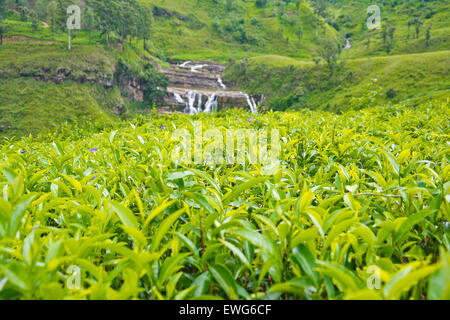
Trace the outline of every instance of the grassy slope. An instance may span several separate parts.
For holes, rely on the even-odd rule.
[[[70,53],[64,44],[54,43],[56,44],[41,42],[17,42],[7,43],[0,47],[0,72],[10,77],[15,76],[19,73],[25,73],[37,71],[43,68],[55,69],[56,68],[67,68],[73,70],[77,70],[81,72],[86,69],[96,67],[103,73],[113,73],[115,62],[113,51],[103,47],[83,45],[75,46]]]
[[[379,104],[390,101],[386,96],[386,92],[391,88],[395,89],[397,96],[393,101],[398,102],[410,99],[419,99],[424,97],[433,96],[449,95],[450,89],[449,67],[450,63],[450,51],[439,52],[355,59],[346,61],[337,76],[340,85],[326,84],[328,74],[324,63],[318,66],[311,62],[280,56],[262,56],[249,59],[246,73],[230,67],[226,75],[227,79],[258,93],[265,94],[269,97],[288,95],[297,92],[302,95],[297,106],[302,107],[323,108],[329,103],[335,110],[339,108],[346,109],[351,98],[363,95],[367,92],[367,87],[375,77],[381,87]],[[351,72],[354,77],[348,77]]]
[[[97,121],[112,121],[115,117],[110,113],[104,110],[95,86],[83,84],[83,85],[72,82],[67,82],[57,85],[51,82],[38,82],[33,79],[27,78],[19,78],[17,79],[0,80],[0,135],[15,136],[27,134],[36,134],[48,129],[50,130],[55,129],[65,122],[73,122],[85,119],[85,120],[94,119]]]
[[[313,11],[307,2],[303,2],[297,11],[293,2],[286,7],[287,16],[298,18],[292,25],[276,16],[277,7],[271,2],[266,8],[257,8],[254,1],[249,1],[244,4],[238,5],[230,12],[225,11],[225,2],[198,1],[194,7],[186,0],[145,0],[171,12],[176,12],[199,24],[198,29],[191,29],[193,22],[182,21],[175,16],[169,18],[156,16],[155,41],[163,47],[169,57],[183,59],[210,59],[224,61],[230,59],[250,58],[249,69],[257,70],[238,85],[256,93],[283,96],[283,91],[292,92],[292,83],[283,83],[284,75],[279,69],[283,67],[295,66],[301,72],[311,72],[311,84],[297,83],[296,87],[302,90],[307,84],[318,89],[306,92],[301,100],[301,106],[324,107],[328,105],[344,107],[348,99],[366,93],[368,83],[374,78],[379,78],[383,89],[381,102],[387,102],[385,92],[391,88],[395,89],[398,94],[393,100],[397,102],[407,99],[421,99],[429,96],[444,95],[449,88],[448,53],[450,49],[448,17],[449,3],[434,1],[425,3],[421,8],[418,0],[392,7],[381,4],[383,29],[396,24],[394,44],[391,54],[387,55],[380,30],[369,33],[364,26],[367,19],[366,9],[371,3],[367,1],[338,0],[328,8],[329,21],[339,21],[341,40],[346,34],[351,33],[352,45],[351,50],[343,50],[341,58],[346,61],[346,67],[340,75],[340,81],[335,85],[320,83],[322,78],[327,78],[326,71],[312,63],[317,40],[313,17]],[[226,32],[217,33],[212,27],[214,19],[218,20],[222,26],[234,16],[244,17],[246,30],[260,40],[258,45],[235,43]],[[424,22],[418,40],[413,37],[414,27],[408,28],[407,23],[411,11],[422,13]],[[431,28],[431,41],[426,46],[425,33],[426,28]],[[336,34],[334,29],[325,24],[328,35]],[[259,26],[252,26],[250,22],[254,16],[259,22]],[[300,26],[304,35],[299,39],[297,32]],[[346,77],[350,71],[355,75],[351,81]],[[233,81],[236,76],[229,72],[228,79]],[[349,16],[348,22],[343,23],[342,16]],[[370,37],[370,48],[367,47],[367,37]],[[323,36],[324,30],[320,29],[319,37]]]
[[[106,90],[96,85],[78,83],[66,80],[63,84],[57,85],[52,82],[36,81],[34,77],[57,73],[55,69],[62,68],[73,71],[71,75],[76,78],[94,76],[90,70],[96,69],[99,75],[113,75],[118,58],[124,58],[133,69],[140,70],[143,61],[140,57],[144,56],[165,64],[142,49],[142,43],[135,43],[131,46],[127,43],[123,52],[105,46],[97,42],[98,38],[94,35],[90,37],[81,31],[75,39],[73,49],[70,53],[67,49],[66,39],[64,33],[59,33],[52,36],[48,29],[42,26],[37,32],[32,32],[30,23],[8,20],[7,24],[15,26],[9,29],[6,41],[0,48],[0,136],[6,136],[34,134],[40,132],[43,128],[54,129],[64,122],[71,122],[84,119],[94,119],[100,121],[113,121],[119,118],[111,112],[115,108],[128,103],[117,88]],[[128,104],[128,110],[130,115],[134,113],[134,104]],[[11,35],[20,41],[8,42]]]
[[[74,76],[82,76],[89,69],[96,68],[100,74],[112,74],[115,63],[115,58],[113,53],[101,47],[82,45],[75,46],[73,52],[68,52],[64,45],[44,42],[11,42],[3,45],[0,50],[0,135],[8,136],[37,133],[43,129],[54,129],[63,122],[86,118],[96,119],[100,121],[109,121],[117,118],[108,110],[113,108],[120,103],[120,96],[116,90],[107,91],[94,85],[82,84],[71,81],[66,81],[58,85],[50,81],[36,81],[33,76],[44,76],[46,70],[53,74],[57,68],[65,68],[71,70]]]
[[[117,91],[105,93],[84,84],[65,83],[72,95],[68,96],[51,83],[25,82],[18,78],[20,73],[38,74],[43,67],[51,68],[66,67],[81,73],[86,68],[94,66],[105,73],[111,73],[118,56],[123,57],[138,69],[140,64],[140,56],[146,55],[164,65],[163,59],[209,59],[225,62],[250,57],[248,77],[239,85],[255,93],[263,93],[269,96],[282,96],[288,93],[297,92],[303,96],[296,104],[300,106],[321,107],[328,105],[344,108],[349,98],[365,93],[368,82],[373,78],[379,78],[385,94],[389,88],[394,88],[398,93],[397,101],[410,98],[420,98],[438,94],[445,95],[449,88],[448,51],[435,54],[431,51],[449,50],[447,13],[449,4],[441,1],[425,2],[425,9],[434,13],[425,22],[419,39],[408,38],[408,29],[406,24],[408,13],[404,6],[382,9],[384,21],[396,21],[397,31],[392,56],[383,58],[386,54],[383,48],[380,32],[373,34],[370,51],[366,46],[367,32],[361,28],[366,18],[365,10],[369,1],[337,1],[328,12],[337,19],[343,14],[351,17],[351,23],[341,25],[341,35],[352,32],[352,49],[343,53],[342,58],[347,59],[346,66],[339,74],[341,81],[336,87],[323,80],[327,78],[324,65],[316,66],[312,61],[317,40],[313,11],[307,2],[302,2],[298,10],[293,3],[287,5],[283,20],[278,17],[279,1],[272,1],[264,8],[257,8],[254,1],[235,1],[232,11],[227,10],[225,1],[196,0],[193,6],[193,0],[140,0],[165,9],[170,13],[170,17],[155,17],[154,29],[150,54],[143,51],[141,43],[134,43],[134,49],[127,45],[124,53],[104,47],[98,33],[74,32],[74,50],[71,54],[66,51],[66,34],[61,32],[54,35],[43,25],[36,31],[31,30],[31,22],[20,22],[17,14],[12,13],[6,22],[9,26],[8,36],[16,35],[41,40],[36,43],[8,43],[0,47],[0,74],[13,80],[3,80],[0,92],[1,115],[0,126],[8,128],[9,134],[36,132],[49,123],[52,128],[60,122],[74,120],[72,100],[82,104],[80,114],[91,114],[94,118],[99,114],[105,114],[107,118],[115,118],[107,111],[119,102],[120,96]],[[24,106],[22,96],[11,94],[27,83],[28,110],[39,110],[42,116],[39,121],[12,120],[19,106]],[[236,24],[239,19],[243,19],[246,32],[255,41],[242,44],[224,29],[227,24]],[[323,22],[324,27],[319,30],[319,37],[325,34],[336,36],[338,32]],[[424,34],[429,25],[432,29],[432,39],[429,47],[425,47]],[[48,110],[59,110],[54,122],[43,119]],[[429,54],[406,56],[398,55],[413,52],[430,52]],[[218,21],[220,28],[219,32],[213,28],[214,21]],[[351,70],[354,75],[351,81],[346,78]],[[229,73],[227,78],[235,80],[235,75]],[[303,34],[300,38],[297,31],[300,27]],[[47,92],[51,98],[43,97],[43,92]],[[291,74],[293,69],[301,74]],[[368,56],[376,56],[370,59],[362,58]],[[251,23],[255,17],[257,24]]]
[[[193,6],[191,0],[143,0],[168,11],[173,15],[169,17],[155,17],[155,24],[153,40],[166,52],[167,56],[177,59],[207,59],[227,62],[229,58],[237,59],[271,53],[296,57],[310,58],[311,50],[316,43],[315,30],[312,25],[314,15],[312,10],[306,2],[302,3],[298,11],[293,3],[289,4],[286,8],[287,15],[299,17],[291,23],[278,19],[276,13],[278,9],[271,1],[265,8],[257,8],[254,1],[235,1],[232,11],[227,11],[225,1],[215,3],[209,0],[197,0]],[[244,27],[248,35],[256,39],[256,42],[242,43],[235,40],[229,32],[223,31],[227,23],[237,24],[240,17],[244,20]],[[217,32],[213,27],[214,21],[218,21],[221,31]],[[329,34],[336,34],[330,26],[324,25]],[[301,40],[296,31],[301,26],[303,33]],[[254,17],[259,22],[255,25],[251,24]],[[184,17],[180,20],[175,13]]]
[[[450,32],[449,20],[450,2],[446,1],[432,1],[428,2],[418,1],[410,1],[398,2],[396,6],[385,5],[381,2],[376,3],[381,8],[381,19],[382,29],[378,30],[374,32],[368,32],[366,25],[368,15],[365,13],[368,6],[374,4],[372,0],[337,0],[329,11],[336,21],[340,21],[341,34],[351,34],[353,45],[352,51],[344,52],[344,57],[349,58],[354,58],[364,56],[373,56],[386,55],[385,46],[382,39],[382,30],[395,26],[394,45],[391,54],[401,54],[427,52],[446,50],[450,50],[450,41],[448,36]],[[414,26],[408,27],[408,21],[412,20],[414,16],[420,16],[423,24],[420,28],[419,38],[415,38],[415,30]],[[429,27],[431,37],[429,45],[426,44],[426,31]],[[370,37],[370,45],[368,48],[367,43]],[[342,17],[348,17],[347,20]]]
[[[164,50],[168,57],[183,59],[208,59],[226,61],[230,58],[237,59],[267,54],[281,55],[304,59],[313,58],[318,36],[335,35],[336,31],[322,20],[323,24],[317,37],[314,25],[314,11],[307,2],[302,2],[298,10],[293,2],[286,6],[284,18],[278,18],[279,1],[270,1],[265,8],[257,8],[254,1],[235,1],[232,11],[226,11],[226,1],[215,2],[208,0],[197,0],[193,6],[193,0],[141,0],[169,11],[172,17],[155,17],[154,42]],[[385,29],[395,24],[396,30],[392,54],[401,54],[450,50],[448,15],[450,4],[445,1],[426,2],[420,8],[420,1],[410,1],[409,4],[403,4],[392,7],[379,3],[382,11],[382,24]],[[348,33],[352,33],[353,49],[343,54],[345,58],[386,55],[380,30],[375,32],[367,32],[365,25],[367,18],[366,8],[372,3],[367,0],[338,0],[328,8],[329,22],[338,21],[342,38]],[[243,18],[245,22],[244,26],[248,34],[257,39],[257,43],[240,43],[232,38],[231,34],[223,30],[229,20],[237,24],[238,18]],[[423,13],[423,25],[418,39],[413,38],[414,27],[408,28],[407,22],[411,15],[411,9],[415,13]],[[425,39],[426,28],[431,28],[431,41],[427,48]],[[213,27],[214,21],[218,21],[222,31],[217,32]],[[370,48],[366,45],[368,37],[372,38]],[[257,19],[258,25],[252,25],[251,19]],[[302,31],[302,37],[298,33],[299,27]]]

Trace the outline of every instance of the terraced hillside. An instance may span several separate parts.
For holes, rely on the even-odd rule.
[[[176,64],[171,64],[168,69],[162,69],[162,72],[170,79],[170,85],[167,89],[167,94],[165,99],[166,111],[170,112],[174,111],[192,113],[216,111],[225,108],[240,108],[249,109],[255,112],[257,108],[255,98],[241,91],[234,90],[228,86],[223,81],[223,72],[226,70],[224,65],[219,64],[208,61],[183,61]],[[260,97],[259,104],[262,102]],[[159,109],[164,111],[164,108]]]
[[[147,113],[155,107],[164,112],[188,110],[190,88],[202,92],[201,103],[203,110],[210,97],[214,106],[217,97],[223,107],[248,107],[258,105],[263,110],[279,110],[305,108],[322,109],[335,112],[370,105],[406,102],[416,104],[432,98],[447,98],[449,88],[448,1],[410,1],[404,2],[380,1],[382,29],[370,30],[366,27],[368,1],[277,1],[139,0],[139,4],[150,13],[124,36],[118,28],[107,33],[100,14],[94,15],[95,1],[57,0],[56,16],[50,16],[49,1],[24,1],[23,5],[1,0],[0,21],[4,44],[0,46],[0,130],[2,137],[41,132],[42,128],[55,128],[66,122],[75,122],[79,119],[100,119],[105,122],[134,117],[138,113]],[[65,6],[73,2],[82,6],[82,30],[72,31],[73,52],[67,52],[66,17]],[[207,64],[221,70],[200,69],[195,72],[178,66],[187,61],[193,61],[193,65]],[[123,74],[115,81],[114,75],[121,62]],[[226,84],[226,89],[216,80],[219,73]],[[373,87],[373,79],[378,79],[377,87]],[[159,72],[164,70],[169,82]]]

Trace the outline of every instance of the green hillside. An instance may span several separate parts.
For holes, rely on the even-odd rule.
[[[98,84],[113,77],[119,58],[142,61],[137,58],[135,52],[130,49],[120,53],[114,50],[103,46],[87,45],[76,45],[73,51],[68,52],[64,44],[39,41],[6,42],[0,47],[0,133],[8,136],[38,133],[43,130],[54,129],[65,122],[75,122],[79,120],[95,119],[99,121],[114,121],[128,115],[133,112],[133,105],[121,91],[118,87],[108,89]]]
[[[167,319],[222,318],[227,315],[200,302],[200,312],[186,312],[193,300],[220,300],[216,306],[240,307],[246,317],[283,319],[284,304],[274,305],[271,300],[304,300],[301,305],[290,304],[296,313],[307,305],[321,311],[311,300],[450,300],[450,0],[378,0],[375,8],[372,0],[0,0],[0,300],[147,300],[176,300],[173,307],[161,306]],[[370,24],[379,8],[380,27]],[[275,307],[264,316],[256,306]],[[226,300],[246,300],[241,305]]]
[[[242,61],[231,66],[226,75],[227,80],[250,91],[267,96],[267,106],[273,109],[307,107],[315,109],[344,110],[397,102],[408,100],[416,103],[428,98],[439,97],[448,97],[450,93],[450,79],[449,75],[450,51],[438,51],[438,52],[378,57],[371,57],[343,60],[338,67],[336,75],[330,78],[328,69],[323,63],[318,65],[313,62],[299,60],[281,56],[261,56]],[[368,91],[373,91],[373,100],[367,101],[367,96]]]
[[[172,60],[211,60],[227,64],[226,80],[238,89],[266,98],[264,108],[279,110],[309,107],[335,111],[362,107],[371,99],[370,105],[408,101],[416,103],[429,99],[448,96],[450,74],[448,57],[450,48],[448,14],[450,8],[448,1],[380,1],[382,30],[368,30],[366,25],[368,1],[323,1],[279,1],[143,0],[136,2],[141,8],[134,13],[146,12],[144,22],[121,13],[125,9],[100,14],[98,1],[90,0],[82,4],[82,30],[73,30],[72,35],[73,51],[67,52],[66,6],[80,1],[62,0],[16,1],[2,0],[1,31],[3,42],[0,48],[0,133],[7,136],[37,133],[43,128],[56,128],[60,123],[76,121],[79,117],[112,121],[132,117],[138,112],[148,112],[161,101],[152,98],[164,85],[157,71],[146,71],[155,64],[166,68]],[[101,77],[114,78],[120,62],[126,64],[126,78],[134,78],[149,83],[149,94],[138,100],[133,95],[134,88],[116,86],[112,89],[103,87]],[[105,19],[115,14],[122,25],[135,24],[127,29],[117,26],[111,28],[106,39]],[[378,80],[375,98],[367,98],[373,78]],[[58,70],[70,70],[70,75],[59,79]],[[351,49],[344,49],[346,38],[351,41]],[[330,66],[326,64],[327,57],[332,57]],[[24,116],[17,120],[19,113]]]
[[[256,6],[258,1],[232,1],[231,9],[227,9],[227,1],[198,0],[193,6],[191,0],[146,0],[160,9],[156,10],[154,36],[158,45],[171,57],[186,59],[215,59],[226,60],[230,58],[248,57],[267,53],[300,58],[312,58],[320,37],[329,36],[339,36],[343,46],[347,36],[354,41],[354,49],[344,56],[351,58],[386,54],[383,39],[383,29],[373,32],[367,29],[366,22],[368,18],[367,7],[373,3],[369,1],[353,1],[349,0],[327,1],[259,1],[268,3],[261,7]],[[387,29],[395,26],[394,42],[391,54],[414,53],[450,49],[449,28],[448,24],[450,5],[448,1],[408,1],[403,3],[395,1],[380,1],[382,28]],[[419,33],[416,38],[414,20],[415,16],[419,21]],[[426,32],[430,29],[430,41],[426,42]],[[371,40],[368,48],[367,39]]]

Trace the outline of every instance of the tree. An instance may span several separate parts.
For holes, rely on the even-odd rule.
[[[48,0],[37,0],[35,4],[35,10],[38,15],[40,19],[45,19],[46,17],[47,12]]]
[[[430,46],[431,34],[431,30],[429,26],[426,31],[426,46],[427,48]]]
[[[128,1],[118,1],[117,6],[118,10],[117,15],[116,26],[116,30],[121,38],[121,50],[123,50],[125,41],[128,36],[132,36],[137,34],[137,20],[138,22],[137,6],[135,2],[130,0]]]
[[[3,21],[7,14],[6,0],[0,0],[0,45],[4,44],[3,43],[3,35],[5,31],[5,28],[3,24]]]
[[[54,35],[55,32],[57,27],[58,19],[58,14],[57,3],[54,1],[52,1],[48,4],[47,9],[47,20],[48,22],[53,35]]]
[[[387,37],[388,35],[389,39],[387,42],[386,47],[386,51],[388,55],[391,51],[392,51],[394,39],[396,28],[396,26],[392,26],[388,29],[387,33]]]
[[[96,20],[95,15],[92,9],[88,7],[85,10],[84,14],[83,25],[83,29],[87,31],[89,36],[89,41],[91,38],[91,32],[95,30],[96,28]]]
[[[327,3],[325,0],[314,0],[312,4],[312,6],[315,12],[320,16],[324,18],[327,16],[327,12],[328,8]]]
[[[413,19],[413,23],[415,27],[416,39],[420,38],[419,37],[420,31],[421,26],[423,25],[423,21],[419,18],[421,17],[416,17]]]
[[[150,39],[152,30],[153,19],[153,15],[151,10],[149,6],[141,5],[138,11],[139,13],[138,17],[137,22],[138,37],[143,40],[143,47],[145,51],[147,49],[146,44],[146,40]]]
[[[112,0],[108,1],[98,0],[89,0],[88,5],[90,5],[94,11],[98,19],[99,27],[103,32],[105,34],[106,42],[109,47],[110,44],[110,33],[114,30],[117,25],[116,20],[118,17],[118,6],[117,1]]]
[[[145,67],[146,70],[143,79],[143,86],[144,102],[148,105],[158,105],[162,103],[166,94],[166,91],[169,84],[169,80],[166,75],[154,69],[154,67],[149,65]]]
[[[328,66],[330,72],[330,76],[333,76],[336,66],[340,50],[338,42],[334,39],[328,38],[324,38],[319,40],[318,45],[316,52],[318,56],[325,60]]]
[[[38,15],[34,10],[30,10],[29,13],[29,14],[31,18],[31,26],[33,31],[37,31],[39,27],[40,21]]]

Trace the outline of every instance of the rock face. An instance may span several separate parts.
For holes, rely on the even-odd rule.
[[[218,88],[214,89],[184,88],[169,87],[167,91],[167,96],[165,101],[168,106],[172,107],[174,111],[185,112],[186,110],[186,105],[189,101],[189,94],[193,92],[197,94],[193,105],[199,110],[199,100],[201,100],[201,107],[204,106],[208,99],[210,97],[214,94],[217,96],[218,108],[241,108],[245,109],[249,108],[247,100],[247,96],[245,93],[237,91],[222,91]]]
[[[240,108],[249,109],[253,112],[256,112],[256,103],[254,98],[245,93],[238,91],[230,90],[222,80],[222,76],[226,66],[206,61],[189,61],[179,62],[171,61],[170,69],[162,70],[163,73],[169,77],[170,83],[165,100],[166,108],[163,110],[170,110],[176,112],[182,112],[194,114],[201,112],[209,112],[217,109],[226,108]]]
[[[60,67],[54,69],[43,67],[39,70],[36,70],[32,72],[19,72],[17,76],[25,78],[31,77],[38,81],[48,82],[50,81],[56,84],[61,84],[65,81],[73,81],[80,84],[86,83],[95,84],[106,89],[112,89],[116,86],[118,86],[121,92],[126,94],[125,99],[137,101],[142,103],[144,100],[143,87],[140,79],[132,76],[121,76],[115,77],[115,75],[111,73],[104,73],[99,71],[95,66],[84,70],[72,70]],[[122,104],[114,107],[111,111],[115,114],[123,114],[126,110],[125,106]],[[0,73],[0,78],[7,78],[11,76]]]
[[[165,103],[160,109],[162,113],[175,112],[194,114],[201,112],[209,112],[225,108],[241,108],[246,109],[257,112],[257,100],[261,103],[263,99],[256,99],[245,93],[228,88],[222,79],[225,69],[224,65],[206,61],[185,61],[181,62],[171,61],[169,69],[162,69],[156,62],[150,61],[155,64],[156,69],[162,72],[168,77],[170,82],[165,99]],[[53,82],[58,85],[66,81],[73,81],[80,84],[85,83],[95,84],[106,89],[111,89],[117,86],[124,95],[124,99],[144,102],[144,97],[142,80],[135,77],[115,74],[113,70],[109,72],[103,72],[94,67],[83,70],[71,70],[63,67],[53,68],[43,67],[39,70],[27,71],[19,71],[16,76],[23,77],[33,77],[36,81]],[[116,114],[121,114],[126,111],[124,105],[119,105],[111,111]],[[0,78],[15,77],[5,72],[0,72]]]

